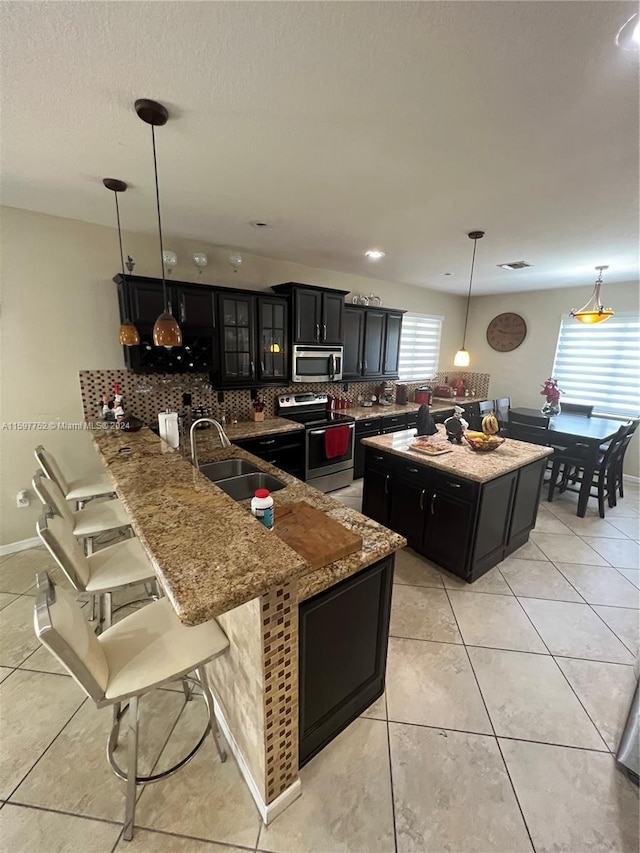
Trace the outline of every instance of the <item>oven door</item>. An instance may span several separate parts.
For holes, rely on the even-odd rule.
[[[294,346],[293,351],[293,369],[292,373],[294,382],[319,382],[338,381],[342,379],[342,363],[343,347]]]
[[[354,440],[355,422],[344,425],[338,424],[321,428],[307,430],[306,437],[306,479],[346,470],[354,466]],[[328,459],[325,450],[325,435],[329,430],[340,428],[340,426],[348,426],[350,434],[347,449],[344,455]]]

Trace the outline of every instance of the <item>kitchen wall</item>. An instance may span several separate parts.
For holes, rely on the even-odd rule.
[[[79,370],[124,368],[124,361],[117,339],[119,316],[113,274],[119,269],[116,229],[5,207],[1,209],[0,230],[2,338],[0,344],[1,395],[0,400],[0,423],[23,422],[81,422],[83,415],[78,378]],[[178,280],[211,283],[257,289],[290,280],[381,296],[383,305],[444,316],[440,369],[450,367],[462,336],[465,304],[464,298],[430,290],[316,269],[243,253],[244,262],[236,275],[228,264],[229,251],[199,242],[166,238],[166,247],[178,253],[179,263],[172,276]],[[36,465],[32,449],[41,442],[59,457],[63,467],[72,478],[100,470],[89,435],[82,431],[6,429],[0,426],[0,469],[2,473],[0,499],[0,545],[34,537],[39,507],[33,494],[30,509],[16,509],[16,492],[29,486]],[[158,276],[158,248],[155,236],[126,232],[124,239],[125,252],[135,257],[137,275]],[[201,277],[190,259],[193,251],[205,251],[210,262]]]
[[[539,408],[543,399],[539,394],[542,382],[551,375],[562,314],[586,304],[593,290],[593,283],[581,287],[474,297],[471,304],[467,345],[471,354],[471,367],[490,374],[490,397],[512,396],[512,405]],[[520,347],[510,353],[498,353],[490,347],[486,339],[487,326],[495,316],[504,312],[515,312],[523,317],[527,325],[527,335]],[[609,285],[604,281],[602,298],[607,307],[611,306],[616,311],[638,311],[640,296],[638,281]],[[639,476],[639,430],[634,437],[625,457],[625,473]],[[639,412],[629,411],[630,415],[639,416]]]

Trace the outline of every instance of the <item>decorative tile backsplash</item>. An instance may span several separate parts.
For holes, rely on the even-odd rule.
[[[192,394],[192,408],[202,407],[209,410],[211,416],[220,418],[223,409],[228,421],[233,415],[240,420],[250,420],[252,409],[250,390],[224,390],[224,403],[218,403],[218,391],[211,388],[207,374],[135,374],[123,369],[108,370],[88,370],[78,372],[85,419],[96,417],[104,393],[113,394],[114,382],[119,382],[125,410],[136,415],[147,425],[156,424],[159,411],[184,412],[182,399],[185,392]],[[265,413],[267,417],[275,415],[276,400],[281,394],[312,392],[318,394],[329,394],[347,399],[356,404],[371,397],[382,382],[349,382],[347,391],[341,383],[303,383],[281,387],[260,388],[259,392],[266,404]],[[429,382],[408,383],[408,399],[412,400],[415,389],[427,384],[433,387],[461,377],[476,398],[488,396],[490,375],[465,371],[440,372]]]

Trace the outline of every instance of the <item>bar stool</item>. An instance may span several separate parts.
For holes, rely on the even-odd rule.
[[[38,464],[48,477],[56,482],[67,500],[76,500],[76,509],[81,509],[85,502],[97,497],[115,496],[115,490],[107,475],[83,478],[67,481],[54,457],[40,444],[34,452]]]
[[[153,568],[139,540],[135,538],[116,543],[87,556],[74,535],[71,523],[61,516],[44,512],[37,521],[37,533],[77,593],[89,594],[92,601],[92,618],[95,613],[95,599],[99,601],[99,629],[106,629],[112,625],[112,593],[133,584],[142,583],[149,586],[152,597],[159,597],[160,593]]]
[[[123,838],[130,841],[133,837],[137,786],[166,778],[188,762],[196,753],[211,730],[222,763],[227,756],[215,716],[213,698],[203,665],[227,651],[229,641],[215,619],[192,628],[181,624],[167,599],[163,599],[127,617],[96,638],[85,620],[77,603],[69,593],[54,584],[47,573],[38,573],[34,620],[35,632],[42,644],[46,646],[99,708],[111,705],[113,709],[113,723],[107,746],[107,759],[117,776],[127,782]],[[138,699],[151,690],[183,677],[200,684],[208,712],[208,722],[202,737],[191,751],[169,770],[147,776],[137,776],[138,730]],[[120,724],[125,711],[121,706],[128,701],[127,770],[121,770],[113,755],[118,742]],[[195,678],[188,675],[195,671]]]
[[[93,553],[93,540],[98,534],[120,530],[130,529],[130,520],[124,506],[118,498],[103,502],[93,503],[74,513],[70,508],[55,480],[49,479],[39,469],[33,477],[32,484],[34,490],[44,506],[49,508],[56,514],[66,519],[71,524],[73,535],[80,538],[85,542],[87,554]]]

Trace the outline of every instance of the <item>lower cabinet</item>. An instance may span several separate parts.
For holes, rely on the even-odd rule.
[[[392,479],[391,469],[380,467],[376,464],[378,460],[383,461],[383,455],[367,452],[365,464],[366,468],[364,477],[362,513],[387,527],[389,523],[389,509],[391,501],[390,490]]]
[[[394,558],[393,554],[299,605],[299,766],[304,765],[384,692]]]
[[[304,479],[304,430],[299,430],[294,432],[248,439],[235,440],[233,443],[263,460],[300,479]]]
[[[417,549],[433,562],[454,574],[461,574],[461,570],[467,565],[470,548],[475,512],[475,506],[473,502],[459,500],[448,495],[433,491],[429,497],[429,504],[422,547]]]
[[[422,550],[426,517],[427,488],[421,484],[398,478],[394,478],[389,514],[389,527],[405,537],[410,547],[418,551]]]

